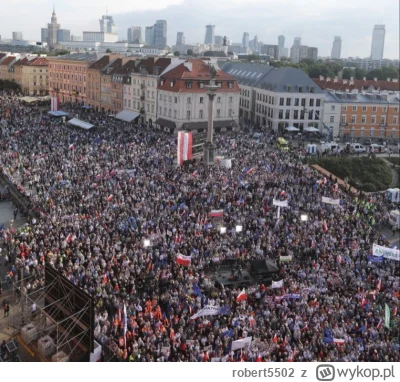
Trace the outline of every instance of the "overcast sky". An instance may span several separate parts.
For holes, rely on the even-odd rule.
[[[205,34],[205,25],[211,23],[216,25],[216,35],[225,35],[234,42],[241,42],[243,32],[249,32],[251,40],[257,33],[260,41],[269,44],[277,44],[277,36],[283,33],[286,37],[285,47],[291,47],[294,36],[301,36],[303,44],[318,47],[320,56],[330,55],[334,35],[342,36],[342,57],[353,56],[367,57],[370,53],[372,32],[374,24],[381,23],[386,25],[386,33],[384,58],[399,58],[399,0],[229,0],[154,0],[129,2],[125,0],[55,0],[56,12],[61,28],[70,29],[72,34],[81,35],[83,30],[99,30],[98,20],[105,12],[108,1],[108,14],[113,15],[121,39],[126,39],[126,28],[132,25],[142,26],[142,36],[144,40],[144,26],[153,25],[156,19],[166,19],[168,23],[168,45],[174,45],[176,40],[176,32],[183,31],[188,43],[203,42]],[[53,2],[48,0],[0,0],[0,35],[5,38],[11,38],[12,31],[22,31],[25,39],[40,40],[40,28],[46,26],[51,17]]]

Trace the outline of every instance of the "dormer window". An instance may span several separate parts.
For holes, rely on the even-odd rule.
[[[191,89],[192,87],[192,82],[186,82],[186,88]]]
[[[160,83],[162,87],[164,84],[164,80],[161,80]]]
[[[172,88],[174,86],[174,82],[172,79],[170,82],[170,87]]]
[[[199,88],[204,88],[204,83],[202,82],[199,83]]]
[[[228,82],[228,88],[233,88],[233,82]]]

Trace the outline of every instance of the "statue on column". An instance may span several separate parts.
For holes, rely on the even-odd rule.
[[[217,75],[217,71],[214,66],[215,65],[210,65],[210,75],[211,79],[215,79]]]

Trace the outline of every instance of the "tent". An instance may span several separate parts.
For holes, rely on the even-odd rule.
[[[141,115],[139,113],[127,110],[123,110],[114,117],[116,118],[126,122],[131,122]]]
[[[302,130],[305,132],[319,132],[319,129],[315,128],[316,127],[308,126],[310,127],[306,127]]]
[[[48,114],[54,117],[65,117],[69,115],[67,112],[64,112],[59,110],[57,111],[52,111],[48,112]]]
[[[86,130],[88,130],[95,126],[87,122],[85,122],[76,118],[74,118],[68,121],[69,124],[85,129]]]
[[[299,130],[299,129],[293,126],[289,126],[291,127],[287,127],[284,129],[290,132],[300,131]]]

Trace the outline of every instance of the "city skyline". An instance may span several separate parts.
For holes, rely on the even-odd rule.
[[[251,40],[257,35],[259,40],[266,44],[277,44],[278,35],[284,35],[286,42],[285,47],[290,47],[294,37],[298,36],[309,46],[318,47],[320,56],[325,57],[330,56],[334,36],[341,36],[343,43],[341,57],[370,57],[372,33],[375,24],[384,24],[386,28],[384,58],[399,59],[399,34],[398,5],[389,0],[382,0],[378,6],[372,1],[355,0],[349,4],[344,1],[339,3],[329,0],[321,4],[310,0],[309,4],[301,6],[303,17],[299,20],[298,14],[299,6],[292,0],[270,0],[267,5],[257,0],[237,0],[233,3],[227,0],[222,0],[217,4],[213,4],[214,14],[210,15],[204,3],[194,0],[156,0],[150,5],[140,5],[134,13],[128,6],[117,0],[108,7],[108,14],[113,16],[120,40],[126,39],[127,28],[133,25],[141,26],[143,30],[162,18],[168,22],[167,44],[171,46],[175,44],[177,31],[185,32],[186,43],[203,43],[205,35],[205,26],[210,23],[215,26],[215,35],[226,35],[232,42],[241,43],[244,32],[248,32]],[[10,38],[13,31],[22,31],[25,38],[40,41],[40,28],[47,23],[52,10],[52,3],[47,0],[17,0],[11,4],[4,5],[5,10],[0,17],[1,36]],[[98,20],[106,11],[106,7],[91,0],[83,3],[72,0],[67,3],[61,0],[55,3],[58,21],[64,28],[71,30],[71,34],[81,36],[84,30],[98,30]],[[29,7],[32,14],[28,22],[22,18],[15,18],[21,6]],[[363,23],[355,23],[348,13],[350,9],[356,9]],[[266,17],[261,11],[272,4],[276,5]],[[257,8],[256,16],[247,16],[250,2],[253,10]],[[285,15],[284,22],[276,22],[278,14]],[[207,4],[212,1],[204,0]],[[286,7],[291,3],[291,8]]]

